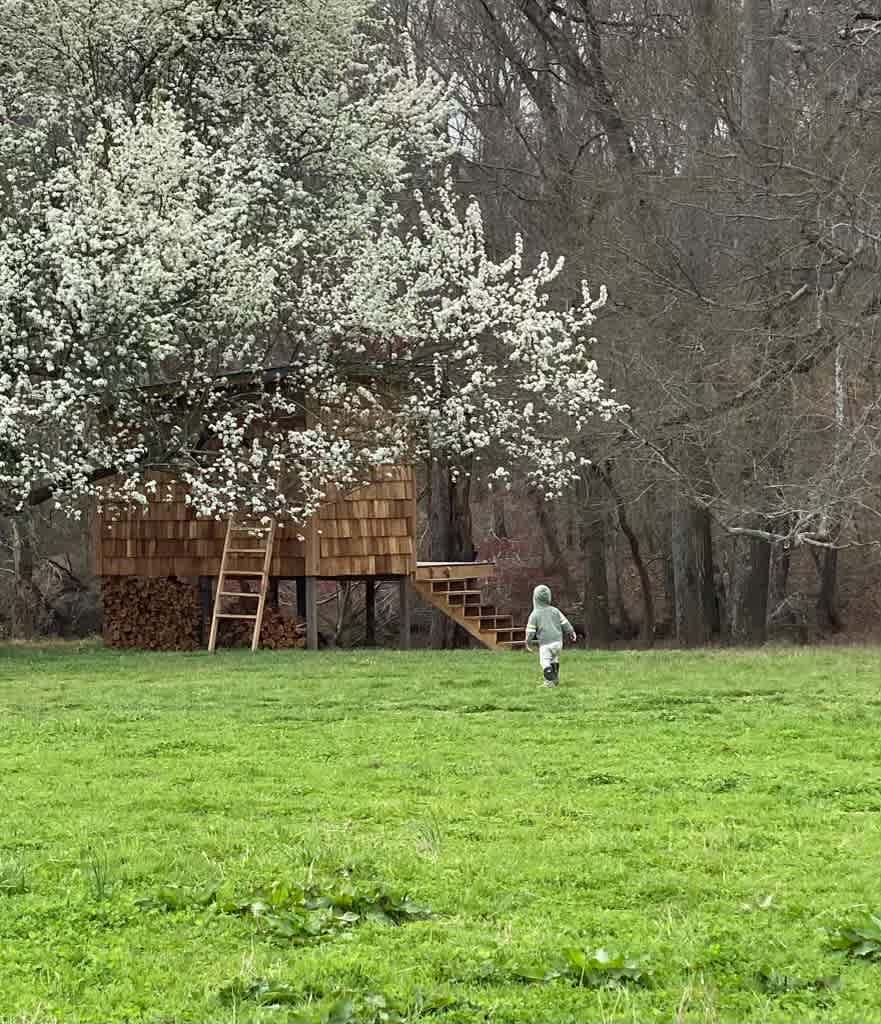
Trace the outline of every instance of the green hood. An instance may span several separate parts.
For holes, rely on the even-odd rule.
[[[533,603],[534,607],[527,624],[526,637],[528,643],[536,641],[542,645],[558,642],[562,642],[564,632],[574,639],[574,629],[560,610],[551,605],[551,590],[545,585],[537,585],[533,592]]]

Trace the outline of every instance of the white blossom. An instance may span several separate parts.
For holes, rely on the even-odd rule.
[[[492,459],[497,480],[508,480],[513,466],[552,493],[576,473],[575,440],[590,416],[611,416],[619,406],[600,380],[588,333],[606,293],[560,312],[548,297],[562,265],[545,255],[525,269],[522,239],[501,262],[487,255],[480,209],[474,201],[460,207],[450,182],[415,195],[415,226],[404,229],[411,168],[437,173],[451,155],[443,127],[451,108],[448,87],[396,66],[358,29],[367,5],[340,0],[305,6],[294,0],[115,0],[0,0],[0,506],[9,512],[48,492],[60,509],[73,513],[84,496],[142,503],[155,491],[148,470],[169,467],[189,485],[191,503],[201,513],[221,516],[237,508],[303,520],[333,486],[354,486],[377,466],[409,459]],[[286,367],[281,383],[260,372],[271,365]]]

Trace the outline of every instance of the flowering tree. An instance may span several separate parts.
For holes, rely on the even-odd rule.
[[[353,484],[377,463],[437,454],[492,460],[492,472],[503,477],[515,462],[548,491],[563,487],[577,466],[573,439],[587,417],[615,410],[590,357],[588,333],[596,305],[586,291],[577,306],[561,312],[550,304],[549,288],[559,270],[546,259],[525,271],[520,241],[501,262],[488,257],[478,207],[459,209],[441,171],[449,155],[444,122],[451,109],[444,88],[393,66],[356,26],[364,11],[348,0],[313,5],[302,0],[253,3],[219,0],[0,0],[0,510],[9,513],[50,498],[67,512],[111,478],[124,496],[145,501],[151,468],[172,468],[188,483],[200,512],[220,514],[239,507],[301,518],[312,510],[329,483]],[[285,386],[267,380],[263,369],[285,365]],[[418,177],[438,184],[408,201]],[[307,404],[311,415],[306,430],[291,425]]]

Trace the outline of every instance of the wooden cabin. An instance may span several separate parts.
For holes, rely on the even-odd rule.
[[[367,633],[370,638],[376,584],[387,581],[397,582],[400,592],[401,646],[410,646],[410,598],[413,590],[458,623],[482,645],[498,650],[522,645],[524,631],[484,600],[479,586],[494,570],[488,563],[418,563],[416,483],[411,466],[379,466],[365,484],[347,493],[332,493],[305,527],[279,523],[274,535],[268,578],[270,601],[277,605],[279,583],[296,582],[297,610],[306,621],[307,647],[318,646],[318,591],[321,580],[363,580],[366,585]],[[105,581],[105,598],[114,580],[141,581],[131,592],[154,595],[141,601],[135,616],[147,626],[161,597],[144,582],[165,580],[185,587],[183,604],[189,614],[199,604],[199,641],[191,630],[188,646],[204,642],[205,626],[215,606],[228,522],[196,515],[187,501],[187,488],[171,474],[157,472],[152,475],[156,487],[145,507],[107,503],[94,524],[95,575]],[[218,378],[215,386],[229,391],[232,400],[242,388],[282,389],[297,394],[297,382],[289,366],[233,373]],[[166,403],[182,400],[173,383],[156,387],[157,402]],[[241,570],[263,570],[263,554],[237,557]],[[306,426],[308,420],[306,396],[301,396],[302,416],[289,418],[288,427]],[[114,607],[124,609],[128,598],[117,590]]]
[[[405,648],[410,646],[412,592],[454,620],[481,645],[494,650],[512,650],[524,645],[524,629],[488,602],[479,588],[494,573],[492,563],[418,563],[416,547],[417,514],[415,477],[410,467],[389,466],[376,469],[373,480],[348,493],[333,494],[304,528],[279,523],[273,550],[269,580],[277,598],[279,582],[296,582],[298,611],[306,619],[308,648],[318,647],[317,587],[322,580],[363,580],[365,584],[369,637],[374,596],[377,583],[396,581],[400,595],[400,643]],[[157,473],[155,494],[145,507],[106,507],[94,524],[95,574],[105,580],[176,580],[199,588],[202,644],[214,602],[227,528],[226,521],[197,516],[186,500],[186,488],[169,475]],[[147,634],[154,608],[144,606],[136,612]]]
[[[366,580],[369,602],[377,582],[396,581],[401,585],[405,620],[409,614],[409,589],[404,585],[416,576],[416,498],[414,474],[408,466],[377,467],[372,481],[347,494],[333,494],[305,526],[281,523],[277,527],[270,571],[271,586],[276,595],[279,582],[296,581],[299,610],[309,624],[317,622],[314,606],[318,589],[312,584],[321,580]],[[153,473],[156,489],[145,507],[108,505],[94,520],[95,574],[104,579],[117,577],[189,580],[199,585],[204,617],[209,614],[221,565],[227,521],[197,516],[187,501],[187,488],[167,473]],[[240,567],[257,570],[263,558],[240,556]],[[317,635],[310,629],[310,646],[317,645]],[[403,622],[402,633],[409,635],[409,623]]]

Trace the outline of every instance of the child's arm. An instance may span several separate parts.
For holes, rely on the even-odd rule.
[[[533,611],[530,615],[527,623],[525,641],[526,649],[531,651],[535,643],[537,636],[537,626],[535,612]]]
[[[573,643],[577,638],[576,632],[571,624],[564,614],[560,611],[560,625],[561,629],[568,637]]]

